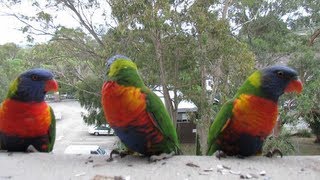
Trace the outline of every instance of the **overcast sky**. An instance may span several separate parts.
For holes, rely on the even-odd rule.
[[[14,17],[6,15],[12,11],[12,10],[9,9],[2,4],[0,4],[0,36],[1,34],[0,43],[1,45],[7,43],[12,42],[19,45],[26,44],[26,34],[23,34],[19,29],[24,25]],[[23,13],[23,14],[32,15],[35,11],[35,10],[31,5],[31,1],[27,0],[23,1],[21,5],[17,5],[11,8],[16,12]],[[40,42],[44,41],[49,38],[39,37],[36,40]]]
[[[9,42],[13,42],[17,44],[21,44],[25,42],[22,41],[25,41],[24,36],[21,31],[16,30],[22,25],[22,24],[18,22],[15,18],[6,16],[0,16],[0,38],[0,45],[2,45]]]
[[[10,42],[20,45],[24,45],[28,44],[26,38],[27,34],[23,34],[19,29],[25,25],[14,17],[5,15],[13,12],[31,16],[37,12],[35,8],[31,6],[32,1],[28,0],[24,0],[21,5],[16,5],[10,9],[9,9],[2,4],[0,4],[0,45]],[[73,13],[69,11],[61,11],[57,12],[53,10],[47,9],[44,11],[57,16],[57,18],[53,20],[56,25],[59,24],[66,27],[71,28],[79,27],[78,21],[73,17]],[[91,17],[95,24],[102,24],[104,20],[101,18],[102,10],[106,8],[109,15],[111,17],[110,11],[106,2],[102,1],[100,9],[96,10],[94,16]],[[51,38],[48,36],[32,36],[35,38],[35,42],[39,43],[48,41]]]
[[[23,33],[19,29],[25,25],[17,19],[15,17],[6,15],[9,11],[9,10],[0,6],[1,7],[0,14],[0,32],[1,36],[0,41],[0,45],[7,43],[12,42],[19,45],[25,45],[27,44],[27,40],[26,38],[27,34]],[[60,13],[58,17],[59,24],[65,25],[68,27],[75,27],[79,24],[72,18],[72,16],[66,12],[58,12]],[[14,7],[16,13],[17,12],[24,14],[31,15],[36,11],[29,4],[25,4],[23,5]],[[51,38],[48,36],[34,36],[36,42],[38,42],[38,43],[47,41]]]

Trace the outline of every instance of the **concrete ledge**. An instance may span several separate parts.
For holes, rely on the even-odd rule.
[[[56,179],[60,180],[65,179],[95,179],[117,179],[119,175],[124,179],[136,180],[137,179],[157,179],[161,180],[166,179],[174,180],[179,179],[237,179],[242,178],[275,179],[319,179],[320,175],[320,156],[287,156],[282,158],[276,157],[272,159],[264,157],[252,157],[244,159],[230,158],[219,160],[215,157],[201,156],[178,156],[162,161],[153,163],[149,163],[147,158],[129,156],[124,158],[115,157],[115,161],[111,162],[106,162],[107,156],[72,155],[36,153],[27,154],[25,153],[0,153],[0,160],[1,164],[0,171],[0,179]],[[261,172],[264,176],[260,175]]]

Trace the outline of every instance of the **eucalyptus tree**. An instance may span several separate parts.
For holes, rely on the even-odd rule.
[[[24,71],[27,67],[26,61],[23,58],[25,50],[21,48],[17,45],[12,43],[6,43],[8,44],[0,45],[0,74],[1,72],[0,85],[1,89],[0,90],[0,103],[5,98],[10,84],[20,73]]]

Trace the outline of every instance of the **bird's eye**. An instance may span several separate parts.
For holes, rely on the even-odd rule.
[[[33,81],[38,81],[39,80],[39,76],[35,75],[32,75],[31,78]]]
[[[277,74],[278,77],[283,78],[284,76],[284,75],[283,71],[278,71]]]

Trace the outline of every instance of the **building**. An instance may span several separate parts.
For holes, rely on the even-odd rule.
[[[177,132],[180,143],[195,143],[196,137],[196,124],[195,124],[191,121],[190,116],[191,113],[195,113],[197,110],[197,108],[195,104],[191,102],[184,100],[183,100],[178,104],[177,117]],[[165,105],[164,98],[162,93],[162,89],[157,88],[159,89],[154,90],[154,93],[158,95]],[[170,96],[173,97],[173,92],[169,92]]]

